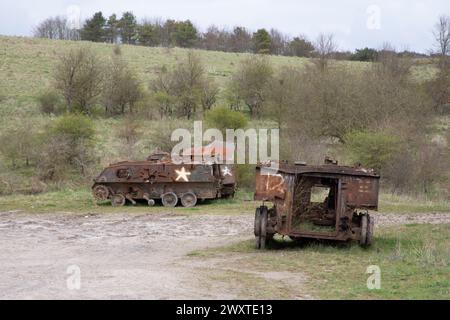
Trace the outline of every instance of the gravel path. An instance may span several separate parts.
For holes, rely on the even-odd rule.
[[[57,214],[28,214],[17,212],[0,212],[0,299],[12,298],[17,299],[114,299],[118,298],[137,299],[229,299],[238,298],[237,293],[225,286],[214,286],[206,289],[199,284],[204,266],[200,267],[185,257],[189,251],[218,246],[252,237],[253,217],[249,215],[233,216],[211,216],[203,215],[187,216],[168,214],[115,214],[85,215],[61,213]],[[390,225],[412,223],[437,223],[450,222],[450,213],[438,213],[407,215],[377,214],[375,214],[377,225]],[[79,282],[80,288],[76,289]]]

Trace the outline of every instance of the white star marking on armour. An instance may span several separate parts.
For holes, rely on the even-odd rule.
[[[184,167],[183,166],[181,170],[175,170],[175,171],[178,175],[176,179],[177,182],[180,179],[182,179],[187,182],[188,181],[188,177],[187,176],[191,175],[191,173],[186,171]]]
[[[228,176],[232,176],[231,170],[227,167],[224,167],[222,170],[223,175],[225,176],[230,175]]]

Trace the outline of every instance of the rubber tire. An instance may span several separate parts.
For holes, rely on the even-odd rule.
[[[374,219],[368,215],[368,220],[366,236],[366,246],[371,246],[373,242],[374,224]]]
[[[261,230],[261,211],[259,207],[258,207],[255,212],[254,230],[255,238],[256,249],[260,249],[261,243],[261,236],[260,238]]]
[[[197,201],[197,196],[192,192],[187,192],[181,196],[181,204],[185,207],[190,208],[188,207],[193,207],[196,205]],[[193,200],[190,201],[192,202],[186,201],[186,199],[187,197],[191,197],[191,200],[193,197]]]
[[[126,199],[124,195],[122,194],[116,194],[111,197],[111,203],[113,207],[117,207],[124,206],[126,202]]]
[[[361,246],[365,246],[367,243],[367,236],[368,220],[367,215],[363,215],[361,218],[361,228],[360,226],[361,231],[360,240],[360,244]]]
[[[176,194],[172,192],[168,192],[168,193],[163,194],[161,198],[162,200],[162,204],[166,207],[174,207],[176,206],[178,202],[178,198]]]
[[[260,249],[265,249],[267,242],[267,231],[268,215],[268,211],[267,207],[261,207],[261,225],[260,244]]]
[[[260,217],[261,219],[260,213],[260,209],[258,206],[255,211],[254,229],[254,235],[257,237],[259,237],[261,228],[260,227]]]

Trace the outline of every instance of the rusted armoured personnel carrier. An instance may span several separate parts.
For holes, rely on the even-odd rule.
[[[164,206],[171,207],[176,206],[179,200],[184,207],[194,207],[198,200],[233,197],[236,185],[235,180],[234,168],[229,165],[200,163],[184,164],[177,165],[172,162],[169,154],[160,152],[151,154],[146,161],[128,161],[111,164],[95,179],[92,189],[94,198],[99,201],[110,200],[113,206],[123,206],[128,201],[133,204],[138,200],[145,199],[150,206],[155,204],[156,200],[160,200]]]
[[[370,245],[372,241],[374,223],[373,218],[369,215],[368,210],[377,210],[378,206],[379,176],[374,171],[358,167],[339,166],[337,162],[326,158],[325,165],[313,166],[303,163],[289,164],[285,162],[280,164],[276,170],[260,164],[256,170],[256,183],[255,200],[264,201],[262,206],[256,209],[254,229],[257,248],[265,248],[267,242],[276,234],[284,235],[296,240],[307,238],[347,241],[352,240],[358,240],[362,246]],[[271,202],[274,206],[268,209],[264,202]]]

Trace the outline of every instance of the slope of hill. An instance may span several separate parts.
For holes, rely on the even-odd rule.
[[[29,112],[34,110],[36,96],[51,85],[52,77],[52,72],[55,62],[59,55],[77,46],[90,46],[102,59],[107,59],[113,52],[114,45],[101,43],[62,41],[21,37],[14,37],[0,36],[0,114],[5,115],[18,109],[25,110]],[[137,73],[145,85],[155,74],[159,67],[163,65],[170,67],[185,56],[188,49],[151,47],[122,45],[121,50],[123,57]],[[230,53],[200,50],[195,50],[200,56],[207,69],[208,74],[214,78],[222,88],[228,78],[242,59],[254,55],[243,53]],[[275,68],[283,66],[300,67],[310,63],[310,59],[297,57],[269,56],[270,60]],[[432,77],[434,73],[433,68],[424,63],[413,70],[413,76],[418,79],[426,79]],[[341,61],[335,63],[362,70],[370,65],[370,63]]]

